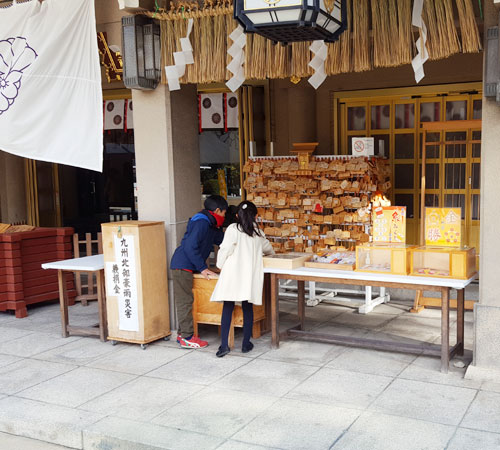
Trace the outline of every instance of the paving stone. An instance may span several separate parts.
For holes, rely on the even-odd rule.
[[[0,448],[7,450],[61,450],[68,449],[68,447],[62,446],[28,438],[22,437],[0,432]]]
[[[331,449],[336,450],[411,450],[441,450],[445,448],[447,443],[455,431],[455,427],[412,419],[376,413],[367,412],[362,415],[347,431]]]
[[[392,320],[399,316],[398,315],[382,314],[375,312],[371,312],[367,314],[360,314],[356,312],[350,312],[348,313],[344,313],[336,317],[329,322],[333,323],[337,323],[341,324],[345,326],[352,326],[357,328],[376,329],[380,328],[386,324],[388,324]]]
[[[276,398],[257,394],[219,389],[208,387],[179,403],[154,419],[152,423],[228,438],[274,403],[276,402]]]
[[[82,448],[82,429],[102,419],[103,415],[49,404],[26,399],[8,397],[0,400],[0,431],[12,434],[40,440],[78,449]]]
[[[52,363],[28,359],[23,359],[0,368],[0,393],[13,394],[30,387],[73,370],[76,366],[66,364]]]
[[[162,426],[113,417],[108,417],[86,428],[83,433],[84,450],[91,450],[117,449],[124,450],[155,450],[166,449],[173,450],[214,449],[224,442],[222,438]]]
[[[12,328],[6,327],[2,323],[2,328],[0,328],[0,342],[2,342],[1,347],[10,341],[28,336],[31,333],[21,329],[16,328]],[[17,320],[22,320],[21,318]]]
[[[107,414],[113,415],[118,417],[141,421],[148,421],[167,409],[180,402],[202,389],[202,386],[191,384],[187,382],[182,383],[173,381],[147,377],[143,376],[119,387],[79,407],[82,409]],[[191,416],[188,420],[192,420]]]
[[[346,350],[346,347],[330,344],[324,344],[315,342],[300,340],[287,340],[280,343],[280,348],[268,351],[259,358],[265,359],[317,366],[321,366],[335,358]]]
[[[338,370],[327,368],[322,368],[309,378],[287,394],[286,397],[300,400],[326,404],[350,408],[363,409],[370,405],[379,394],[392,382],[393,378],[389,377]]]
[[[445,384],[455,386],[467,387],[476,389],[481,386],[481,381],[473,380],[464,379],[466,368],[458,368],[454,366],[452,361],[449,366],[449,371],[447,374],[440,372],[441,362],[440,357],[418,356],[399,376],[399,378],[417,380],[441,384]]]
[[[369,408],[374,411],[450,425],[458,425],[462,419],[477,392],[473,389],[429,383],[419,381],[396,379]]]
[[[66,344],[48,351],[35,355],[34,358],[48,361],[81,365],[86,365],[102,356],[119,350],[119,346],[114,346],[109,342],[102,342],[95,338],[82,338],[80,339]]]
[[[383,333],[395,336],[408,338],[420,341],[433,342],[437,337],[441,335],[441,321],[438,319],[424,318],[420,318],[412,316],[399,316],[385,325],[379,328],[378,330]]]
[[[277,447],[273,447],[256,445],[242,442],[230,439],[216,449],[219,450],[281,450]]]
[[[244,358],[237,356],[229,355],[223,358],[217,358],[213,352],[195,350],[187,353],[182,357],[168,363],[148,373],[148,376],[179,381],[204,385],[210,384],[249,362],[248,358]]]
[[[484,381],[481,386],[481,390],[495,392],[500,393],[500,382],[496,383],[497,382],[488,381]]]
[[[348,349],[325,366],[335,369],[366,373],[393,377],[398,375],[402,371],[415,359],[415,355],[410,355],[398,353],[378,351],[370,349],[353,348]]]
[[[315,372],[317,367],[265,360],[260,358],[251,361],[247,364],[234,371],[214,384],[217,387],[266,395],[281,397]]]
[[[155,345],[148,346],[146,350],[141,349],[138,345],[130,345],[120,350],[106,355],[88,364],[89,367],[92,367],[132,374],[141,375],[151,371],[169,362],[186,355],[185,350],[178,348],[172,348]]]
[[[79,367],[72,371],[58,376],[18,393],[21,397],[69,407],[76,407],[93,399],[135,378],[135,376],[116,372],[86,367]]]
[[[329,449],[333,443],[352,423],[358,417],[359,412],[334,406],[316,404],[286,399],[281,399],[233,436],[233,439],[259,445],[275,447],[286,449]]]
[[[10,355],[0,354],[0,367],[6,366],[14,362],[21,360],[23,358],[12,355]]]
[[[52,349],[63,346],[69,342],[75,341],[79,339],[78,337],[72,337],[64,338],[44,333],[31,333],[19,338],[0,344],[0,353],[24,357],[30,357],[46,351]]]
[[[500,449],[500,434],[461,428],[458,429],[447,448],[447,450],[468,450],[472,449],[485,450],[496,450]]]
[[[500,433],[500,393],[480,391],[472,403],[460,426],[467,428],[471,428],[486,431]]]

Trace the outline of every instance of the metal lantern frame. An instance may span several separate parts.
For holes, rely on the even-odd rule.
[[[122,17],[122,42],[124,73],[123,80],[126,87],[131,89],[152,90],[156,88],[161,78],[161,49],[160,26],[151,18],[139,15]]]
[[[347,7],[346,0],[298,0],[285,6],[279,6],[285,4],[284,0],[262,0],[262,3],[269,5],[262,8],[245,8],[251,0],[234,0],[234,17],[244,28],[246,32],[259,34],[275,42],[285,43],[302,41],[323,40],[327,42],[335,42],[347,27]],[[296,14],[297,20],[280,20],[292,14]],[[340,16],[340,20],[333,16]]]

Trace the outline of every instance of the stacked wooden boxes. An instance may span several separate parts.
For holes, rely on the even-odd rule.
[[[354,248],[355,244],[369,241],[371,218],[369,208],[371,196],[375,191],[386,192],[390,187],[390,167],[386,159],[375,157],[312,157],[308,164],[307,170],[302,170],[297,157],[262,157],[249,159],[243,169],[246,175],[244,185],[247,192],[247,199],[256,204],[266,235],[272,242],[276,252],[314,252],[321,248],[332,247]]]
[[[14,310],[17,318],[27,317],[27,305],[50,300],[55,300],[59,299],[59,293],[57,273],[48,273],[41,268],[42,263],[68,259],[72,258],[72,246],[71,241],[73,233],[73,228],[37,228],[32,231],[0,234],[0,311]],[[71,302],[77,296],[72,277],[67,282],[68,295]]]

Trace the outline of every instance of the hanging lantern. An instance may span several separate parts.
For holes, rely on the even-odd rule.
[[[276,42],[288,43],[289,42],[322,40],[333,43],[347,27],[347,13],[346,0],[234,0],[234,16],[244,28],[246,32],[256,33]]]
[[[161,70],[160,27],[153,19],[145,16],[136,15],[122,17],[122,41],[124,72],[124,83],[127,88],[149,90],[155,89],[161,77]]]

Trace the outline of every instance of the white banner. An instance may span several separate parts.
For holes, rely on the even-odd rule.
[[[104,130],[120,129],[124,129],[125,99],[119,99],[117,100],[110,100],[104,102]]]
[[[202,129],[207,129],[224,128],[223,96],[223,93],[214,93],[210,94],[201,94],[201,125]]]
[[[103,142],[103,121],[101,75],[96,33],[94,0],[45,0],[41,3],[36,0],[15,4],[6,8],[0,8],[0,150],[31,159],[66,164],[102,172]]]
[[[227,123],[227,128],[238,128],[239,124],[238,111],[238,98],[237,94],[229,93],[226,98]]]

